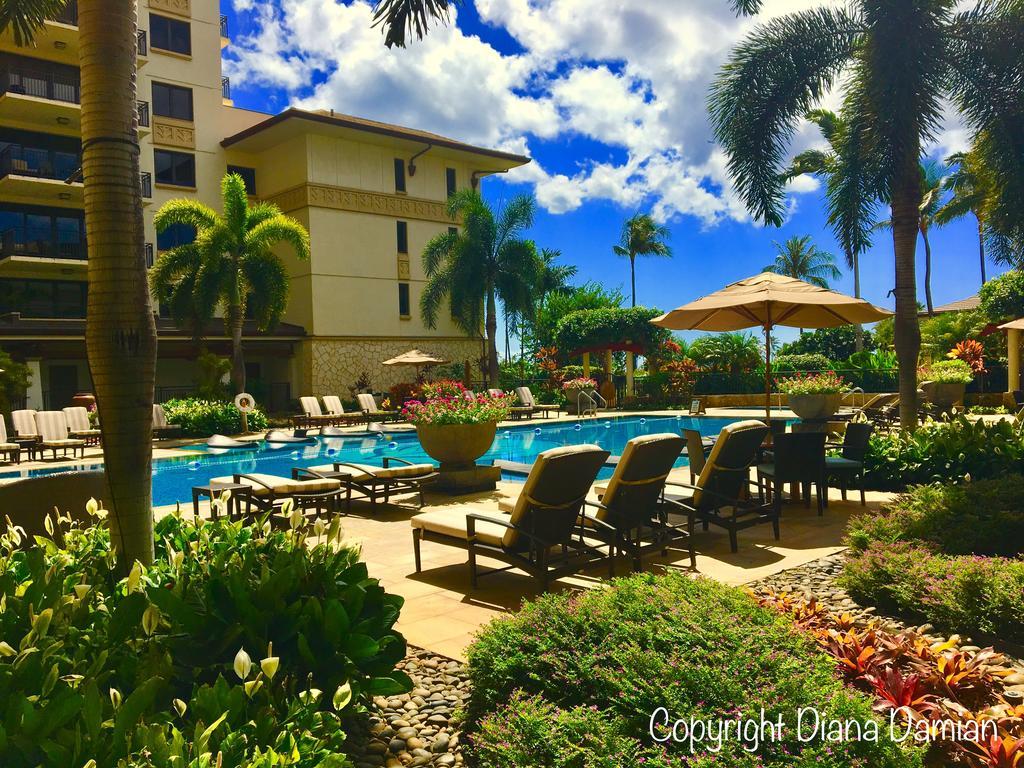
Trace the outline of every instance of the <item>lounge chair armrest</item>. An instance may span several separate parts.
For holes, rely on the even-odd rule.
[[[682,482],[666,480],[664,483],[666,486],[670,486],[693,490],[699,490],[697,486],[692,484]]]
[[[508,521],[478,513],[467,513],[466,517],[467,523],[467,534],[470,540],[475,539],[476,533],[476,520],[493,524],[516,531],[520,535],[546,548],[553,546],[553,544]]]
[[[334,462],[334,467],[335,471],[339,471],[339,468],[346,467],[355,471],[361,474],[375,475],[375,473],[369,471],[369,468],[352,464],[345,462]]]
[[[315,479],[331,479],[327,475],[305,467],[297,467],[292,469],[292,479],[299,480],[306,478]]]
[[[592,515],[582,513],[581,517],[587,524],[595,528],[603,530],[610,533],[616,533],[617,529],[608,523]],[[603,505],[594,505],[598,507]]]
[[[384,468],[388,468],[390,462],[396,462],[408,466],[413,466],[414,462],[397,457],[389,457],[385,456],[387,457],[383,457],[382,462]]]

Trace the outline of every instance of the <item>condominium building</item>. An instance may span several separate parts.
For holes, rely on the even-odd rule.
[[[381,367],[382,360],[416,347],[456,362],[475,364],[481,353],[480,338],[468,338],[444,312],[432,330],[419,318],[419,301],[425,279],[419,255],[430,238],[458,225],[446,216],[445,201],[454,190],[478,185],[481,178],[530,162],[528,158],[474,146],[426,132],[326,111],[287,110],[274,116],[232,106],[229,81],[221,75],[221,51],[229,42],[226,20],[213,0],[139,0],[138,76],[139,130],[147,260],[195,235],[183,227],[156,234],[152,215],[167,199],[192,196],[219,210],[219,181],[229,169],[243,176],[252,198],[273,202],[310,230],[311,258],[303,263],[281,248],[291,279],[291,300],[283,323],[265,335],[247,322],[243,340],[250,388],[274,410],[301,394],[348,394],[350,385],[364,376],[379,390],[410,376],[411,371]],[[26,401],[29,407],[60,407],[90,386],[84,351],[87,263],[80,164],[77,0],[71,0],[59,18],[48,21],[32,47],[17,47],[8,31],[0,41],[0,347],[30,366],[32,382]],[[158,317],[157,399],[192,391],[198,377],[195,342],[162,311]],[[214,321],[204,337],[209,350],[227,355],[228,343],[221,321]]]

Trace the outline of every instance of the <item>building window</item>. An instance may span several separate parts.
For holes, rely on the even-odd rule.
[[[181,223],[176,223],[169,226],[162,232],[158,233],[157,238],[157,250],[164,251],[183,245],[191,244],[195,240],[196,234],[195,228],[189,225]]]
[[[397,245],[397,252],[403,254],[408,254],[408,224],[404,221],[399,221],[396,223]]]
[[[399,309],[400,317],[407,318],[411,316],[410,305],[410,287],[408,283],[398,283]]]
[[[191,35],[190,26],[188,22],[173,19],[150,13],[150,41],[153,48],[185,55],[191,55]]]
[[[247,194],[252,196],[256,196],[256,174],[255,169],[247,167],[232,165],[227,165],[227,172],[239,175],[243,180]]]
[[[82,318],[86,316],[87,283],[77,281],[56,281],[29,279],[0,279],[0,313],[19,312],[24,318],[63,318],[67,319]]]
[[[394,158],[395,189],[396,193],[402,193],[406,192],[406,184],[405,165],[403,160],[399,158]]]
[[[456,170],[453,168],[446,168],[446,182],[447,196],[450,197],[456,193],[457,189],[457,183]]]
[[[196,184],[195,165],[195,158],[193,154],[163,150],[154,150],[155,175],[157,183],[194,188]]]
[[[0,250],[5,256],[11,255],[82,260],[87,258],[83,214],[65,209],[50,209],[31,206],[9,205],[0,210]]]
[[[153,115],[167,117],[191,122],[194,118],[193,103],[193,89],[156,82],[152,82]]]

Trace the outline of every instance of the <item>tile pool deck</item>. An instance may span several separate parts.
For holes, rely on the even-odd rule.
[[[381,505],[371,518],[368,504],[354,502],[352,514],[342,519],[347,538],[360,545],[371,575],[380,579],[385,588],[406,598],[398,626],[410,643],[453,658],[463,659],[475,632],[494,617],[518,608],[522,601],[537,596],[532,580],[518,571],[498,573],[481,578],[479,590],[470,590],[465,551],[428,542],[423,544],[423,573],[415,574],[409,518],[416,512],[411,508]],[[694,537],[700,574],[737,586],[839,551],[848,517],[861,511],[855,491],[845,503],[833,489],[824,518],[818,518],[814,506],[809,509],[798,503],[784,507],[780,542],[772,538],[770,526],[762,525],[740,532],[738,553],[730,553],[726,532],[713,527],[707,532],[698,529]],[[500,498],[517,494],[520,484],[503,481],[496,492],[457,497],[428,494],[426,509],[455,509],[497,511]],[[560,580],[551,589],[599,588],[604,582],[605,568],[599,567],[588,573]],[[680,568],[688,571],[688,553],[671,551],[667,558],[644,559],[646,569]],[[711,409],[707,416],[756,418],[762,411],[755,408]],[[72,467],[80,461],[23,462],[21,469]],[[172,447],[189,441],[167,442],[155,445],[154,458],[182,455]],[[892,494],[868,492],[868,509],[875,509]],[[96,448],[87,449],[85,463],[102,461],[102,452]],[[685,468],[674,470],[673,478],[688,483],[690,473]],[[619,415],[677,415],[678,411],[614,414]],[[618,575],[629,572],[629,562],[623,561],[616,566]],[[156,515],[168,514],[174,507],[159,507]],[[537,424],[552,423],[556,419],[537,419]],[[576,416],[563,416],[560,421],[577,421]]]

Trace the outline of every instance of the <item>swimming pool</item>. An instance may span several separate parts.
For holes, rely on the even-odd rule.
[[[339,438],[318,438],[316,443],[305,445],[289,445],[275,448],[265,445],[256,451],[211,452],[202,444],[184,447],[201,453],[154,460],[153,487],[153,504],[158,506],[191,501],[191,487],[204,483],[212,477],[242,473],[261,473],[289,476],[293,467],[327,464],[335,461],[380,464],[383,457],[396,457],[416,463],[431,461],[420,445],[415,433],[377,434],[359,433]],[[679,416],[675,417],[625,417],[500,428],[492,446],[479,461],[486,464],[497,459],[530,465],[539,453],[550,448],[583,443],[595,443],[614,455],[621,454],[627,441],[636,436],[664,432],[680,433],[683,429],[693,428],[705,435],[717,435],[722,427],[737,420],[732,418],[700,417]],[[72,469],[65,466],[59,468],[3,473],[2,477],[33,476]],[[83,464],[75,469],[100,468],[100,464]],[[600,477],[610,476],[613,467],[604,467]],[[685,466],[688,460],[681,456],[676,466]],[[507,479],[522,480],[522,475],[507,475]]]

